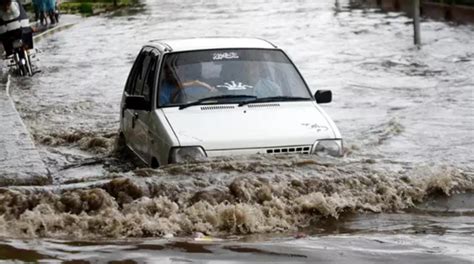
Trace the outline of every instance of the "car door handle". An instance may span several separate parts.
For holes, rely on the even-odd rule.
[[[135,123],[139,116],[137,112],[136,111],[133,115],[132,120],[132,128],[134,128],[135,127]]]

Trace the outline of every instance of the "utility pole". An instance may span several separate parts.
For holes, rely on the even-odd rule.
[[[414,43],[416,46],[420,46],[421,45],[420,36],[420,0],[413,0],[413,15],[414,35]]]

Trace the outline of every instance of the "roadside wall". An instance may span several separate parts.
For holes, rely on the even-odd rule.
[[[434,2],[421,0],[420,9],[420,14],[425,17],[431,18],[437,20],[443,20],[452,21],[458,23],[474,23],[474,6],[460,5],[438,3]],[[412,8],[413,0],[356,0],[356,2],[372,7],[376,7],[388,12],[395,11],[401,11],[406,13],[410,16],[412,16],[413,12]]]

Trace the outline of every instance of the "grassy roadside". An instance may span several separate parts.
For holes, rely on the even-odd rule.
[[[136,4],[140,0],[70,0],[72,1],[62,2],[60,7],[61,13],[76,14],[81,14],[87,16],[93,15],[105,12],[116,10],[122,8],[131,6]]]

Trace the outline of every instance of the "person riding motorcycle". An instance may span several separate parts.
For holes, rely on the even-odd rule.
[[[23,43],[27,49],[33,49],[32,30],[29,24],[29,20],[27,14],[24,9],[22,5],[15,0],[0,0],[0,40],[2,43],[7,56],[11,55],[13,52],[13,42],[16,40],[21,39]]]

